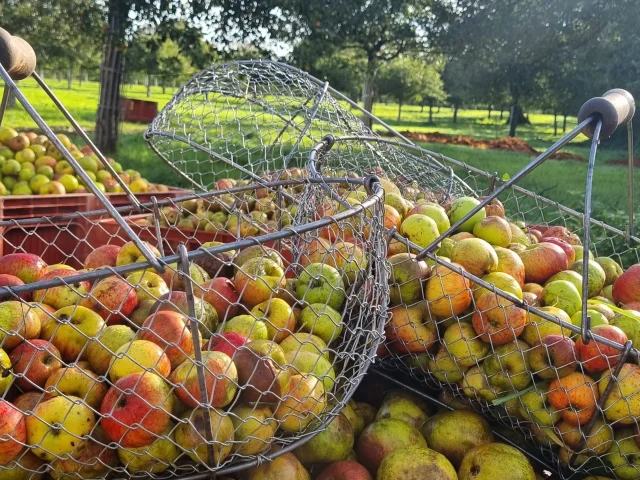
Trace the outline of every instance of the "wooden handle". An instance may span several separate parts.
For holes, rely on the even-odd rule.
[[[594,115],[598,115],[602,121],[601,138],[605,139],[610,137],[619,126],[627,124],[631,120],[635,113],[635,102],[633,96],[625,90],[621,89],[614,89],[607,92],[601,97],[593,98],[589,100],[582,106],[578,115],[578,121],[581,122]],[[592,138],[595,125],[593,122],[588,126],[583,129],[583,133],[590,138]]]
[[[21,80],[30,76],[36,68],[36,55],[32,47],[23,39],[12,35],[0,27],[0,63],[5,69],[9,75],[14,80]]]

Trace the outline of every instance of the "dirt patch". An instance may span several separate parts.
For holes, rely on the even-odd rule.
[[[628,164],[628,159],[615,159],[613,160],[608,160],[604,163],[608,165],[627,166]],[[635,168],[636,167],[640,167],[640,159],[636,158],[633,162]]]
[[[440,133],[439,132],[427,133],[404,131],[402,135],[411,140],[419,142],[424,142],[467,146],[473,148],[499,150],[523,153],[531,155],[538,155],[540,152],[535,149],[522,139],[509,137],[490,140],[480,139],[464,136],[453,136]],[[557,152],[550,157],[551,158],[560,160],[585,161],[581,156],[567,152]]]

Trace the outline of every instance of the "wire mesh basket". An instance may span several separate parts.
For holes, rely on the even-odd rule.
[[[386,325],[387,347],[380,351],[383,367],[408,372],[416,380],[438,388],[446,388],[487,415],[519,432],[541,449],[536,456],[563,478],[580,478],[586,473],[624,479],[640,477],[640,466],[635,457],[638,446],[636,365],[639,353],[632,347],[639,317],[620,308],[640,309],[640,297],[622,288],[623,282],[633,286],[636,271],[632,266],[640,261],[633,225],[633,164],[630,160],[628,225],[623,230],[591,217],[591,188],[598,142],[626,123],[630,132],[635,106],[629,94],[616,89],[583,105],[578,126],[509,180],[417,146],[326,84],[297,69],[276,62],[246,61],[206,69],[181,89],[150,126],[146,138],[161,157],[199,189],[206,189],[223,177],[273,178],[298,167],[320,141],[328,146],[306,174],[346,177],[374,173],[382,179],[385,190],[385,226],[389,234],[391,321]],[[519,181],[582,132],[593,140],[582,213],[518,186]],[[367,129],[351,111],[371,117],[383,129],[380,136]],[[554,265],[536,272],[536,257]],[[560,283],[545,289],[553,271]],[[595,323],[610,323],[620,329],[603,328]],[[473,227],[484,217],[489,217],[476,232]]]

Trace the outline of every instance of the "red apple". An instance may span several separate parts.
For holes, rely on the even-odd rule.
[[[0,287],[11,287],[20,286],[25,284],[21,279],[13,275],[9,274],[0,274]],[[31,292],[26,292],[17,296],[21,299],[25,301],[31,301]],[[15,297],[6,297],[8,299]]]
[[[545,237],[543,241],[546,243],[551,243],[556,245],[563,249],[567,257],[569,266],[573,264],[575,260],[575,255],[576,253],[572,246],[564,240],[554,237]]]
[[[640,263],[632,266],[619,276],[613,284],[612,293],[613,299],[616,304],[627,304],[635,302],[640,302]]]
[[[4,399],[0,399],[0,437],[3,441],[0,441],[0,465],[5,466],[17,458],[27,440],[27,435],[25,418],[22,412],[17,409],[10,403]]]
[[[12,401],[13,405],[18,409],[24,413],[30,412],[34,411],[36,406],[44,399],[43,393],[39,391],[29,391],[31,392],[26,392],[20,395]]]
[[[170,361],[172,369],[174,369],[194,353],[194,346],[188,318],[181,313],[170,311],[159,311],[149,316],[143,324],[138,336],[142,340],[147,340],[154,343],[163,349]]]
[[[534,237],[535,237],[538,242],[542,239],[542,233],[538,230],[533,228],[529,228],[526,232]]]
[[[529,360],[532,372],[537,374],[540,378],[550,380],[565,376],[575,371],[577,367],[576,356],[576,347],[573,340],[560,334],[551,334],[543,337],[539,344],[535,345],[529,352]]]
[[[518,282],[521,287],[525,285],[525,270],[524,265],[519,255],[515,252],[507,248],[497,247],[495,249],[498,260],[498,265],[496,271],[508,274],[514,278]]]
[[[17,347],[12,350],[9,357],[13,366],[13,370],[16,375],[16,381],[21,390],[25,391],[34,390],[38,387],[44,387],[47,380],[55,371],[62,367],[61,356],[57,348],[48,341],[37,339],[20,343]]]
[[[14,253],[3,256],[0,260],[0,274],[8,274],[17,277],[25,283],[32,283],[38,281],[46,272],[47,265],[42,258],[36,255],[27,253]]]
[[[366,468],[357,462],[350,460],[342,460],[328,465],[319,475],[315,480],[373,480],[373,478]]]
[[[80,305],[90,309],[101,315],[109,325],[114,324],[121,323],[125,317],[128,317],[137,306],[138,301],[135,289],[122,279],[118,277],[112,276],[99,281],[92,289],[89,296],[80,301]]]
[[[79,282],[68,282],[64,285],[36,290],[33,293],[34,302],[46,304],[56,309],[60,309],[69,306],[77,304],[81,299],[91,288],[89,282],[85,281]],[[44,274],[39,281],[44,281],[61,278],[76,276],[79,274],[75,270],[61,269],[55,269]]]
[[[86,258],[84,262],[84,269],[95,269],[103,267],[116,267],[116,260],[121,248],[120,246],[112,245],[103,245],[92,251]]]
[[[542,284],[553,275],[561,271],[568,269],[569,265],[567,256],[561,247],[557,245],[545,242],[540,243],[528,246],[522,251],[518,252],[522,260],[525,267],[525,281],[528,283],[535,283]]]
[[[138,372],[122,378],[106,393],[101,406],[102,426],[110,439],[124,448],[135,448],[147,446],[154,442],[164,432],[170,421],[170,415],[173,398],[171,391],[164,379],[157,375],[149,372]]]
[[[205,282],[200,287],[205,291],[203,298],[213,306],[217,313],[219,321],[223,321],[235,317],[239,312],[239,296],[233,283],[230,279],[223,277],[219,277]]]
[[[523,289],[522,288],[523,292],[524,293],[528,292],[533,294],[539,299],[541,298],[544,288],[543,286],[536,283],[525,283]]]
[[[602,372],[615,365],[619,362],[620,356],[620,349],[607,346],[602,343],[592,339],[588,344],[584,344],[581,337],[576,344],[576,348],[579,360],[583,363],[583,368],[589,372]],[[620,328],[607,324],[595,326],[591,329],[592,333],[616,342],[623,346],[628,340],[627,336]]]
[[[547,237],[553,237],[558,238],[565,241],[571,245],[581,245],[581,241],[579,237],[574,233],[573,233],[565,227],[561,226],[552,226],[547,229],[543,233],[542,237],[545,242]]]
[[[248,342],[248,338],[241,334],[234,332],[223,332],[214,335],[204,346],[202,350],[218,351],[224,353],[233,359],[234,354],[237,350]]]

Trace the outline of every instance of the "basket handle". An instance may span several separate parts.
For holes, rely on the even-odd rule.
[[[579,112],[578,117],[578,123],[583,121],[592,116],[597,115],[602,119],[601,138],[609,138],[619,126],[627,124],[634,116],[636,107],[634,98],[628,91],[621,89],[613,89],[608,91],[601,97],[596,97],[591,99],[584,103]],[[591,122],[588,126],[583,129],[582,133],[588,137],[593,138],[595,122]]]
[[[5,30],[0,27],[0,62],[12,79],[17,81],[22,80],[30,76],[36,68],[36,55],[32,47],[23,39],[19,37],[13,36]]]

